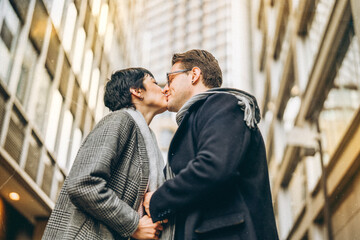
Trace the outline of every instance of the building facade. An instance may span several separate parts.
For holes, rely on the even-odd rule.
[[[254,90],[260,99],[264,121],[262,129],[265,136],[275,213],[281,239],[360,239],[360,173],[360,47],[360,3],[355,0],[259,0],[252,2],[253,54],[254,58],[253,73],[255,79]]]
[[[222,1],[212,0],[150,0],[145,2],[145,10],[143,16],[145,20],[142,29],[144,33],[143,64],[154,73],[156,79],[161,85],[166,85],[166,72],[169,72],[171,68],[171,59],[173,54],[179,52],[184,52],[191,49],[204,49],[212,53],[219,62],[223,75],[223,87],[234,87],[252,92],[252,77],[251,44],[250,11],[251,1],[245,0],[226,0]],[[165,113],[160,116],[155,118],[151,125],[154,130],[159,141],[159,145],[165,158],[167,153],[169,144],[173,134],[177,128],[174,115],[170,113]]]
[[[140,43],[132,41],[136,36],[137,17],[142,5],[142,1],[71,0],[31,0],[27,1],[17,0],[0,0],[0,174],[0,239],[40,239],[45,225],[82,140],[105,113],[103,101],[103,91],[106,80],[117,69],[132,65],[141,57]],[[130,33],[127,28],[134,29]]]

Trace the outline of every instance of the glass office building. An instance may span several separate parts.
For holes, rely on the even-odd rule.
[[[275,212],[281,239],[359,239],[360,207],[359,203],[360,181],[359,169],[360,165],[360,45],[360,3],[355,0],[297,0],[283,1],[273,0],[265,1],[259,0],[253,2],[252,10],[254,49],[254,76],[257,95],[261,96],[262,111],[264,119],[263,132],[266,137],[266,142]]]
[[[62,0],[31,0],[27,1],[17,0],[0,0],[0,147],[0,239],[39,239],[59,193],[60,189],[69,170],[82,140],[105,113],[103,101],[103,91],[106,80],[114,71],[139,61],[137,52],[141,52],[136,41],[136,31],[127,33],[126,28],[134,28],[137,22],[135,17],[142,5],[142,1]],[[132,52],[131,57],[127,52]]]

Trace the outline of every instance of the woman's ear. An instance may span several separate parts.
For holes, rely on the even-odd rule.
[[[140,99],[141,100],[143,100],[143,97],[141,95],[141,89],[130,88],[130,91],[133,96]]]

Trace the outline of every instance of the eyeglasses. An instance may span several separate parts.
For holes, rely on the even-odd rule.
[[[171,82],[171,80],[170,82],[169,75],[171,75],[180,73],[184,73],[193,70],[191,69],[183,69],[185,70],[180,70],[172,72],[166,73],[167,77],[167,83],[169,87]]]

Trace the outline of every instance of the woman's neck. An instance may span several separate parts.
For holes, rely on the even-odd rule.
[[[141,104],[136,104],[135,102],[134,106],[135,105],[136,110],[140,112],[143,116],[148,125],[150,125],[151,122],[154,117],[157,113],[156,114],[156,110],[150,108]]]

